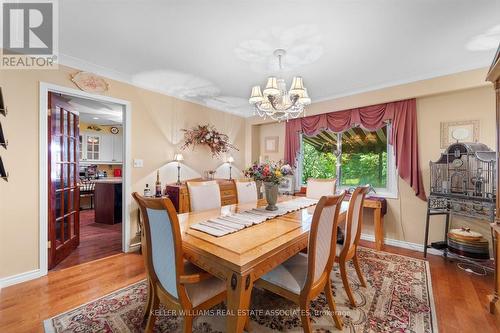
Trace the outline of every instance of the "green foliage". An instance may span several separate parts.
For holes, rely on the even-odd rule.
[[[341,184],[347,186],[353,186],[369,184],[377,188],[385,188],[387,185],[387,152],[381,153],[362,153],[342,154],[341,173],[342,175]]]
[[[369,184],[377,188],[385,188],[387,185],[387,153],[358,152],[348,154],[344,152],[341,156],[341,185],[348,186],[353,186]],[[322,152],[317,150],[307,142],[303,141],[303,151],[304,155],[303,162],[303,175],[302,179],[305,181],[310,178],[332,178],[336,177],[336,156],[331,152]]]
[[[304,154],[303,163],[303,175],[302,179],[305,181],[310,178],[336,178],[336,158],[331,151],[326,153],[316,150],[313,146],[308,143],[304,141],[303,144],[303,150]]]

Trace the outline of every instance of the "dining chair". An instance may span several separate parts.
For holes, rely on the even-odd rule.
[[[226,299],[226,286],[225,282],[198,268],[184,259],[180,227],[175,209],[169,198],[146,198],[135,192],[132,195],[138,204],[140,208],[144,230],[143,239],[144,243],[142,248],[148,280],[148,300],[145,308],[146,326],[145,332],[153,332],[155,321],[159,314],[159,305],[163,304],[168,310],[184,310],[184,332],[192,333],[193,316],[198,312],[212,308]]]
[[[95,193],[95,182],[85,178],[80,178],[80,183],[79,187],[80,191],[79,193],[80,199],[85,197],[89,197],[90,199],[90,209],[94,209],[94,203],[93,205]],[[83,210],[81,206],[79,210]]]
[[[344,288],[352,306],[356,307],[356,303],[349,282],[347,275],[347,262],[352,259],[360,284],[364,287],[366,287],[366,283],[362,273],[357,255],[357,248],[359,244],[361,233],[363,217],[363,203],[366,195],[370,189],[370,185],[357,187],[352,194],[350,200],[346,218],[344,243],[341,245],[337,245],[335,261],[339,263],[340,272]]]
[[[241,179],[243,180],[235,180],[235,183],[237,195],[237,202],[240,203],[256,202],[258,199],[257,187],[255,181],[246,179]]]
[[[220,190],[219,186],[217,182],[213,180],[214,181],[205,181],[187,182],[188,192],[189,190],[190,206],[190,210],[193,212],[213,209],[221,207],[221,197]]]
[[[323,179],[309,178],[307,181],[306,193],[306,197],[314,199],[318,199],[324,196],[334,195],[336,190],[336,178],[330,179]]]
[[[297,303],[300,307],[302,325],[304,332],[308,333],[312,331],[310,320],[309,305],[311,301],[324,290],[337,329],[342,329],[342,321],[336,312],[335,301],[332,294],[332,286],[330,278],[336,251],[336,236],[339,212],[345,193],[334,196],[322,196],[315,208],[310,228],[307,254],[299,253],[257,280],[256,285]]]

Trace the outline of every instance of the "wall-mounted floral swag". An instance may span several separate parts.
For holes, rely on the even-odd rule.
[[[229,142],[229,138],[226,134],[218,132],[213,125],[205,124],[207,125],[198,125],[190,129],[181,129],[185,132],[184,135],[184,143],[181,149],[186,149],[192,146],[193,150],[198,145],[203,145],[208,146],[212,153],[212,157],[218,157],[223,153],[227,153],[230,149],[239,150]]]

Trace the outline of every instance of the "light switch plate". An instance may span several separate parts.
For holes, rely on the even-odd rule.
[[[134,159],[133,164],[134,168],[142,168],[143,166],[143,160],[141,159]]]

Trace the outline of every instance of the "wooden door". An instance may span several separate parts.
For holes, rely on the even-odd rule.
[[[49,93],[48,140],[48,210],[49,270],[69,255],[79,244],[79,170],[79,119],[78,115],[65,100],[56,94]]]

